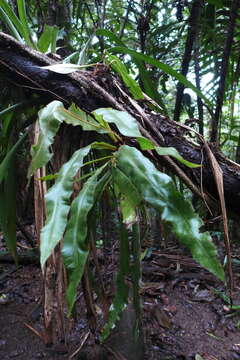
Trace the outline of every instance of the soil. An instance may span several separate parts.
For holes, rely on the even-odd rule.
[[[170,248],[160,249],[149,249],[143,261],[143,273],[141,285],[141,294],[143,318],[143,335],[145,343],[145,355],[143,356],[139,345],[133,349],[129,343],[131,328],[130,321],[133,311],[131,305],[126,309],[122,318],[108,341],[103,345],[94,344],[96,337],[91,335],[86,318],[86,311],[75,323],[65,342],[47,348],[40,336],[42,332],[41,272],[38,264],[27,264],[17,267],[11,263],[0,263],[0,359],[4,360],[11,359],[23,360],[48,359],[111,359],[128,360],[143,359],[154,360],[158,359],[165,360],[225,360],[240,359],[240,317],[238,311],[231,311],[226,299],[221,298],[226,294],[226,289],[220,281],[193,261],[190,255],[184,250],[175,246]],[[239,289],[238,260],[234,268],[235,280],[235,288],[233,299],[235,304],[240,304]],[[112,280],[114,267],[110,255],[104,263],[105,273]],[[82,315],[85,308],[80,288],[79,297],[79,305]],[[101,260],[104,256],[99,249],[98,255]],[[82,349],[73,354],[82,345]]]

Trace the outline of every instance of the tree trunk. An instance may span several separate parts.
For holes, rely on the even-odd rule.
[[[194,169],[186,167],[177,161],[165,156],[159,156],[154,153],[146,153],[157,166],[165,166],[182,179],[191,190],[202,197],[205,192],[204,199],[218,198],[217,191],[209,160],[203,143],[193,143],[186,138],[186,129],[180,124],[152,111],[149,106],[149,99],[138,101],[133,100],[129,92],[116,75],[111,74],[109,68],[100,63],[90,71],[81,71],[68,75],[62,75],[40,68],[40,66],[56,63],[45,55],[30,49],[24,46],[8,35],[0,32],[0,73],[11,86],[20,86],[27,97],[38,93],[42,98],[42,103],[47,103],[53,100],[60,100],[67,106],[73,102],[86,112],[90,112],[101,107],[110,107],[129,112],[138,121],[141,132],[160,146],[174,146],[184,158],[192,162],[202,164],[201,168]],[[240,166],[224,157],[217,148],[211,148],[223,172],[225,199],[228,209],[238,214],[240,199]],[[128,139],[128,143],[133,145],[133,140]]]

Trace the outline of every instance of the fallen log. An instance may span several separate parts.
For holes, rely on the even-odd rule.
[[[194,192],[210,204],[217,203],[218,194],[209,159],[204,148],[204,142],[192,142],[187,135],[187,130],[183,126],[160,114],[152,111],[151,100],[147,98],[137,101],[132,98],[127,88],[116,75],[111,72],[107,66],[100,64],[88,71],[79,71],[70,75],[58,74],[40,67],[56,63],[56,61],[47,56],[29,48],[18,42],[10,36],[0,32],[0,74],[9,85],[20,87],[27,96],[33,93],[41,96],[43,104],[54,100],[60,100],[68,107],[72,102],[88,113],[100,107],[110,107],[128,112],[138,120],[141,133],[160,146],[174,146],[184,158],[195,163],[202,164],[201,168],[193,169],[185,166],[167,156],[159,156],[153,153],[148,153],[154,162],[156,166],[164,166],[168,168],[175,174]],[[228,159],[216,148],[210,144],[212,150],[223,172],[224,188],[226,207],[238,216],[240,199],[240,166]]]

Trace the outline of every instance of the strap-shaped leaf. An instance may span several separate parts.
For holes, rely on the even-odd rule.
[[[32,147],[31,151],[32,159],[31,163],[28,170],[28,178],[39,168],[43,166],[51,159],[52,155],[49,150],[49,148],[53,142],[55,136],[60,126],[62,119],[59,115],[58,109],[63,108],[63,104],[59,101],[53,101],[41,110],[39,112],[39,121],[40,133],[38,143]]]
[[[194,258],[202,265],[221,279],[224,280],[224,272],[222,267],[216,257],[216,250],[211,240],[210,236],[206,233],[200,233],[199,229],[202,224],[201,220],[194,211],[192,207],[175,188],[170,177],[157,170],[153,164],[136,149],[128,146],[122,146],[116,154],[116,166],[125,174],[138,190],[145,202],[160,211],[163,219],[171,223],[174,231],[180,241],[190,249]],[[126,188],[121,186],[121,181],[118,184],[122,193],[126,193]]]
[[[46,223],[41,232],[41,241],[40,245],[41,255],[41,266],[43,267],[46,261],[55,247],[61,239],[65,230],[67,222],[67,218],[70,208],[69,203],[72,192],[73,179],[83,162],[83,158],[87,155],[90,149],[90,145],[75,152],[70,160],[62,166],[55,184],[51,187],[45,197],[47,213],[47,218]]]
[[[87,180],[79,194],[74,200],[71,206],[71,216],[67,225],[63,243],[62,253],[66,267],[69,272],[69,283],[67,291],[67,300],[69,312],[70,313],[76,300],[77,288],[82,276],[89,251],[88,244],[86,240],[88,232],[88,217],[89,213],[108,182],[110,177],[110,172],[108,172],[98,181],[98,177],[106,166],[106,164],[100,168]]]

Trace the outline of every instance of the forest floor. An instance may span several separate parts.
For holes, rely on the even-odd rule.
[[[141,287],[141,298],[143,314],[143,334],[145,341],[145,356],[130,344],[131,334],[131,307],[127,308],[119,326],[115,328],[112,337],[104,346],[94,345],[94,337],[90,334],[86,317],[85,308],[80,288],[78,309],[83,316],[79,317],[67,338],[65,343],[49,347],[45,346],[41,338],[37,334],[42,332],[42,309],[41,298],[42,284],[40,267],[36,264],[21,265],[17,268],[13,263],[0,261],[0,360],[15,359],[19,360],[52,359],[67,359],[71,360],[80,359],[99,359],[138,360],[142,359],[155,360],[229,360],[240,359],[240,312],[231,310],[226,298],[222,298],[227,294],[224,285],[208,272],[199,266],[191,257],[187,251],[174,244],[163,249],[152,248],[148,250],[143,262],[143,273]],[[114,271],[116,267],[117,249],[113,255],[110,251],[107,257],[99,248],[98,255],[100,260],[101,268],[107,276],[107,283],[114,278]],[[240,254],[235,251],[234,263],[235,289],[233,296],[234,304],[240,304],[239,260]],[[97,312],[101,318],[100,304]],[[82,350],[73,354],[83,344]],[[104,347],[104,353],[98,350]]]

